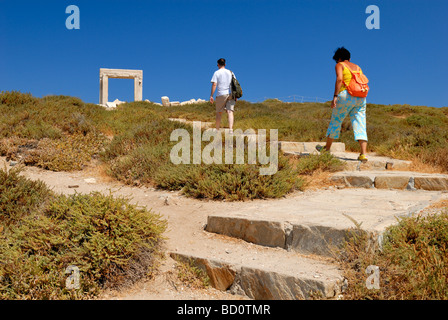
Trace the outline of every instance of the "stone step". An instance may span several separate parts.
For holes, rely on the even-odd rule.
[[[412,161],[402,160],[383,156],[379,156],[374,153],[369,153],[367,162],[363,163],[357,159],[360,153],[344,152],[331,152],[333,156],[334,156],[344,162],[345,162],[346,166],[345,170],[350,171],[375,171],[398,170],[408,170],[412,163]]]
[[[210,285],[217,289],[239,295],[243,295],[255,300],[286,300],[309,299],[316,297],[327,299],[335,299],[342,292],[343,278],[337,264],[316,260],[280,250],[268,248],[248,248],[242,252],[233,245],[231,250],[216,257],[216,253],[204,254],[199,255],[194,253],[184,252],[171,252],[170,256],[177,261],[189,263],[205,271],[210,280]]]
[[[361,172],[351,171],[345,171],[334,174],[330,179],[334,182],[348,187],[363,188],[392,189],[409,190],[443,191],[448,191],[448,174],[437,174],[421,173],[409,171],[365,171]]]
[[[301,155],[316,154],[320,153],[316,150],[316,146],[319,145],[325,146],[326,142],[301,142],[283,141],[279,141],[279,149],[286,155]],[[330,152],[345,152],[345,144],[340,142],[334,142],[331,147]]]
[[[335,248],[339,247],[348,237],[352,236],[357,224],[363,230],[381,235],[385,228],[397,222],[398,217],[411,215],[423,209],[446,195],[441,192],[430,192],[419,190],[412,192],[400,190],[374,189],[334,189],[329,190],[306,192],[301,195],[285,199],[277,200],[275,206],[267,200],[265,204],[259,203],[251,207],[246,206],[242,209],[209,215],[207,220],[206,231],[220,234],[244,240],[248,242],[270,247],[275,247],[304,254],[312,254],[324,256],[333,256]]]
[[[363,163],[357,159],[360,153],[346,152],[345,149],[345,143],[334,142],[330,150],[331,154],[342,161],[346,164],[346,170],[354,171],[377,170],[381,171],[388,170],[405,170],[409,169],[412,163],[411,161],[401,160],[383,156],[379,156],[375,153],[369,153],[367,162]],[[307,156],[311,154],[319,154],[319,152],[315,149],[317,145],[325,146],[325,142],[299,142],[279,141],[279,148],[283,153],[284,155],[301,156]]]
[[[215,215],[209,215],[207,224],[206,231],[217,233],[240,239],[263,246],[280,248],[305,254],[314,254],[331,257],[333,256],[333,249],[339,247],[343,242],[349,238],[351,229],[354,225],[347,226],[347,228],[315,224],[302,224],[298,222],[292,222],[285,220],[257,219],[257,218],[238,215],[231,216]]]

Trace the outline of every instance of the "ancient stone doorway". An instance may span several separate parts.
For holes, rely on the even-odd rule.
[[[109,78],[128,79],[134,79],[134,101],[142,101],[143,90],[142,82],[143,84],[143,71],[141,70],[114,69],[100,68],[100,99],[99,103],[104,106],[108,101],[108,82]]]

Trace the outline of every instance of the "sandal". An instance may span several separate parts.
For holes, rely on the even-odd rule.
[[[368,160],[365,154],[360,154],[360,155],[357,160],[358,160],[364,163],[368,161]]]
[[[315,147],[317,151],[321,152],[326,151],[326,147],[325,146],[317,145],[315,146],[317,147]]]

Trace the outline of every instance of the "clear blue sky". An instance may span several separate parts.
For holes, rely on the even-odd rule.
[[[94,0],[12,1],[0,0],[0,91],[19,90],[39,97],[51,94],[76,96],[87,102],[99,103],[99,68],[142,69],[144,73],[143,86],[143,98],[158,102],[165,94],[173,101],[182,101],[194,98],[208,99],[210,92],[210,80],[216,68],[216,61],[222,57],[228,59],[227,67],[235,72],[243,88],[245,101],[260,101],[267,97],[283,97],[291,95],[316,96],[330,100],[333,94],[335,77],[332,55],[337,47],[344,46],[352,52],[352,62],[359,64],[370,79],[371,92],[367,101],[373,103],[423,105],[437,107],[448,106],[448,0],[269,0]],[[109,100],[133,100],[133,80],[111,79],[109,89]],[[368,16],[365,12],[368,5],[377,5],[380,10],[380,30],[368,30],[364,24]],[[66,7],[73,4],[80,8],[80,30],[68,30],[65,24],[69,14],[65,13]]]

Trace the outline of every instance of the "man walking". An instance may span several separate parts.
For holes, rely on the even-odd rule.
[[[216,129],[219,131],[221,124],[222,113],[226,110],[228,115],[228,118],[230,133],[233,133],[234,113],[234,107],[237,99],[234,99],[231,95],[231,91],[230,89],[232,77],[232,72],[225,68],[226,64],[226,60],[222,58],[217,61],[218,65],[218,69],[213,75],[212,80],[211,78],[212,85],[210,98],[210,102],[213,104],[215,100],[212,98],[217,90],[216,97]]]

